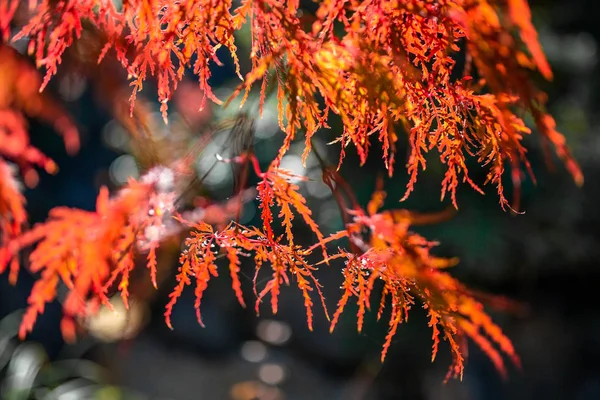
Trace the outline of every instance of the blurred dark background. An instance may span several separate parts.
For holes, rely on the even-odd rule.
[[[301,295],[293,287],[283,291],[278,315],[274,317],[265,307],[260,318],[237,304],[226,275],[211,282],[202,304],[206,329],[198,326],[193,309],[193,290],[187,290],[175,308],[173,318],[174,332],[167,329],[162,314],[174,279],[167,280],[153,297],[140,300],[147,316],[139,334],[132,339],[108,342],[100,333],[88,337],[75,346],[65,346],[59,333],[60,303],[51,304],[28,340],[42,344],[51,361],[69,355],[91,359],[111,370],[110,383],[133,390],[142,398],[157,399],[518,399],[600,399],[600,307],[595,289],[600,281],[600,210],[600,187],[595,175],[600,171],[600,142],[598,114],[600,107],[600,67],[598,61],[600,27],[593,1],[577,0],[530,1],[542,44],[555,73],[554,82],[539,82],[550,98],[549,107],[583,169],[587,182],[578,189],[557,161],[555,171],[547,170],[536,134],[528,138],[529,156],[539,184],[525,182],[522,204],[525,214],[514,216],[501,210],[493,190],[483,197],[464,186],[459,193],[459,212],[451,221],[415,230],[441,242],[436,254],[461,257],[453,273],[473,288],[510,297],[528,306],[525,314],[491,313],[514,344],[522,359],[523,370],[510,369],[507,381],[500,378],[487,358],[472,344],[469,348],[469,358],[463,381],[443,382],[450,359],[444,347],[435,362],[430,364],[431,336],[425,317],[416,306],[408,323],[401,325],[384,364],[378,360],[388,324],[368,318],[362,334],[356,333],[355,311],[349,306],[335,332],[329,335],[327,322],[316,309],[315,332],[308,332]],[[119,185],[139,172],[122,128],[96,100],[94,85],[75,74],[62,74],[53,80],[50,90],[61,97],[83,131],[83,148],[77,156],[67,157],[60,140],[46,127],[31,121],[32,141],[57,161],[62,171],[57,176],[43,176],[38,187],[26,193],[32,222],[43,220],[51,207],[62,205],[92,209],[100,184]],[[299,159],[304,145],[297,143],[284,161],[284,167],[316,179],[301,185],[318,222],[327,233],[341,228],[337,207],[325,186],[318,181],[320,171],[313,157],[304,170]],[[416,191],[405,204],[397,205],[407,181],[399,168],[394,179],[387,182],[388,206],[438,212],[448,204],[439,204],[440,167],[432,156],[427,173],[421,175]],[[359,170],[355,155],[350,154],[341,172],[350,179],[360,200],[366,204],[383,163],[375,151],[366,166]],[[170,128],[193,136],[197,121],[191,120],[199,94],[191,80],[170,105]],[[275,103],[271,99],[257,127],[256,150],[262,162],[269,162],[279,145]],[[5,275],[0,276],[0,317],[24,307],[34,278],[22,271],[17,287],[10,286]],[[226,197],[231,190],[231,170],[226,166],[216,168],[205,182],[207,192],[217,200]],[[318,273],[331,309],[339,297],[339,265],[324,268]],[[218,97],[224,98],[237,83],[231,65],[214,69],[213,83]],[[246,301],[252,304],[252,264],[243,265]],[[207,169],[219,146],[218,139],[196,165],[200,171]],[[217,119],[233,115],[238,110],[235,103],[224,111],[215,108],[203,117]],[[258,223],[254,203],[244,208],[244,223]],[[324,150],[329,135],[325,131],[317,145]],[[102,398],[130,398],[115,391]],[[304,241],[311,241],[310,232],[299,232]],[[330,161],[335,162],[335,149],[328,152]],[[160,119],[157,104],[152,118]],[[405,154],[405,145],[400,145],[399,154]]]

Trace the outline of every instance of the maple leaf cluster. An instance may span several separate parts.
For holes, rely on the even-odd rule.
[[[16,279],[19,252],[33,245],[27,268],[40,276],[32,291],[20,334],[25,337],[48,302],[55,300],[60,283],[68,288],[62,327],[65,337],[74,339],[78,320],[96,311],[116,289],[127,305],[130,277],[138,255],[147,253],[146,264],[156,287],[157,249],[166,238],[188,232],[165,318],[169,327],[171,311],[186,286],[195,285],[197,319],[201,323],[201,301],[210,280],[219,274],[220,257],[227,258],[233,290],[241,305],[245,305],[239,277],[243,257],[254,259],[256,307],[269,295],[272,312],[277,312],[281,287],[294,281],[303,296],[308,326],[312,330],[314,297],[318,297],[333,330],[348,301],[357,299],[359,331],[378,283],[384,285],[377,316],[391,302],[389,329],[382,353],[383,360],[398,327],[418,299],[426,308],[433,333],[433,359],[442,336],[449,344],[454,360],[448,376],[461,376],[465,364],[464,338],[469,337],[484,350],[500,371],[505,371],[501,352],[520,364],[511,342],[485,313],[478,297],[444,270],[457,262],[432,255],[433,243],[410,231],[410,226],[432,218],[402,210],[380,211],[385,193],[378,188],[365,211],[355,199],[351,188],[337,172],[342,166],[348,146],[355,148],[363,165],[374,143],[381,147],[389,177],[394,175],[400,131],[407,132],[410,149],[406,164],[409,180],[403,200],[410,195],[432,149],[446,167],[440,197],[449,196],[457,209],[456,192],[461,181],[482,194],[484,189],[470,176],[466,161],[471,157],[488,170],[486,183],[495,185],[502,208],[518,209],[518,190],[526,169],[533,179],[522,138],[532,132],[520,115],[530,114],[543,140],[549,142],[579,185],[584,177],[545,106],[545,95],[532,84],[529,74],[536,71],[547,79],[553,78],[531,21],[531,14],[526,0],[322,0],[313,14],[304,13],[298,0],[242,0],[236,8],[231,0],[127,0],[118,6],[107,0],[7,0],[0,2],[0,29],[4,41],[0,50],[0,272],[10,266],[11,282]],[[221,104],[209,84],[212,65],[220,65],[219,48],[227,50],[242,82],[225,103],[244,92],[242,105],[254,85],[260,84],[260,110],[270,88],[275,88],[283,143],[277,156],[264,171],[248,147],[224,162],[248,165],[256,176],[262,226],[246,227],[236,221],[241,201],[199,207],[186,214],[179,207],[176,181],[181,177],[181,165],[155,166],[137,180],[132,180],[111,199],[106,188],[101,189],[95,212],[63,208],[52,209],[47,221],[25,231],[25,200],[7,160],[17,165],[27,185],[38,181],[34,166],[55,173],[56,164],[30,145],[23,115],[48,121],[63,135],[68,152],[75,152],[79,145],[77,131],[70,118],[43,91],[67,52],[88,33],[94,32],[94,49],[79,48],[79,56],[97,58],[98,64],[113,56],[126,71],[133,90],[130,98],[132,115],[137,95],[146,80],[155,77],[163,119],[167,118],[168,102],[189,68],[193,71],[205,99]],[[326,128],[333,114],[344,124],[333,140],[341,147],[337,170],[323,164],[323,178],[338,203],[346,229],[324,237],[295,181],[302,178],[280,168],[280,162],[300,132],[305,136],[304,162],[312,149],[312,139]],[[316,274],[321,263],[344,260],[342,296],[331,319]],[[250,70],[244,74],[235,42],[236,31],[250,27]],[[299,217],[317,239],[314,245],[305,248],[294,239],[294,219]],[[28,40],[27,53],[46,71],[44,79],[7,43],[12,40]],[[511,204],[504,196],[503,180],[508,163],[516,195]],[[271,279],[262,285],[257,278],[264,265],[270,268]],[[329,256],[328,245],[334,242],[341,244],[337,253]],[[19,12],[28,16],[13,33]],[[323,262],[311,262],[318,249]],[[282,234],[272,225],[281,221]],[[456,68],[462,56],[464,68]]]
[[[454,359],[447,376],[462,376],[463,370],[465,338],[469,337],[475,341],[494,363],[499,372],[505,375],[506,371],[500,351],[505,352],[518,367],[520,362],[511,342],[485,312],[476,295],[444,270],[456,264],[458,260],[434,257],[429,250],[437,244],[409,230],[410,226],[435,222],[448,217],[447,213],[424,215],[403,210],[379,211],[386,196],[381,188],[375,191],[366,211],[358,208],[349,212],[353,217],[345,232],[357,251],[350,252],[343,250],[329,259],[341,258],[345,260],[343,292],[332,320],[331,327],[332,332],[349,299],[355,298],[358,306],[357,327],[361,331],[366,311],[370,309],[375,286],[378,281],[384,281],[376,319],[381,319],[388,297],[391,304],[389,327],[381,356],[383,362],[400,322],[408,320],[408,314],[417,299],[421,301],[429,316],[429,324],[433,332],[433,344],[432,361],[436,358],[441,334],[448,342]]]
[[[41,80],[39,73],[10,46],[0,43],[0,247],[0,273],[10,261],[10,281],[15,283],[17,274],[18,266],[15,258],[9,255],[6,246],[10,241],[20,235],[27,218],[25,207],[25,199],[21,192],[19,180],[16,175],[21,175],[25,183],[31,187],[35,186],[39,179],[36,168],[42,169],[49,173],[54,173],[58,170],[56,163],[35,147],[30,144],[26,117],[36,118],[50,124],[63,136],[67,150],[72,154],[79,149],[79,135],[76,127],[68,115],[48,94],[39,92]]]

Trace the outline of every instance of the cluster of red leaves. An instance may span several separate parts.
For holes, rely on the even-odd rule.
[[[403,125],[409,134],[411,150],[407,165],[410,176],[406,196],[413,190],[420,169],[424,169],[426,153],[436,148],[447,170],[442,186],[442,197],[449,192],[456,207],[456,189],[461,180],[482,191],[469,176],[465,161],[471,155],[490,168],[487,181],[496,185],[503,207],[509,204],[503,195],[504,163],[511,163],[513,184],[518,188],[522,179],[521,164],[528,168],[521,137],[531,132],[517,115],[521,110],[531,113],[543,138],[551,143],[577,182],[582,184],[583,178],[552,118],[544,110],[545,97],[528,79],[529,70],[537,69],[548,80],[552,74],[539,44],[526,0],[464,0],[410,1],[330,0],[321,2],[313,18],[300,18],[299,1],[245,0],[233,11],[232,0],[129,0],[118,8],[110,1],[85,0],[31,0],[29,4],[30,19],[15,37],[30,37],[30,52],[47,72],[42,88],[56,71],[64,52],[82,33],[82,20],[90,23],[106,35],[99,62],[112,47],[129,74],[134,89],[132,103],[149,73],[158,78],[158,96],[165,114],[168,100],[189,66],[193,68],[205,96],[218,103],[209,84],[211,62],[220,65],[217,52],[222,46],[228,50],[242,79],[233,33],[248,21],[251,29],[251,70],[238,90],[249,90],[255,82],[262,81],[261,90],[264,97],[270,71],[274,70],[277,81],[281,125],[287,134],[279,159],[284,154],[299,128],[303,126],[307,142],[306,156],[310,150],[310,139],[320,127],[326,127],[330,110],[342,118],[344,129],[337,139],[344,147],[353,143],[364,163],[368,155],[370,136],[376,135],[384,150],[386,165],[391,176],[394,162],[395,125]],[[0,15],[0,26],[6,36],[18,2],[13,0],[6,3]],[[461,75],[455,68],[459,45],[464,42],[467,50],[466,68]]]
[[[40,93],[39,89],[41,81],[38,71],[29,64],[27,60],[11,47],[0,43],[0,157],[16,163],[29,186],[35,186],[38,180],[37,174],[34,167],[39,167],[51,173],[57,170],[56,164],[37,149],[30,145],[26,117],[38,119],[51,125],[58,133],[62,135],[68,152],[72,154],[79,150],[79,135],[76,127],[66,112],[48,94]]]
[[[52,125],[56,131],[63,135],[67,149],[71,153],[77,152],[79,145],[78,131],[69,117],[50,96],[39,92],[41,80],[37,71],[11,47],[0,43],[0,273],[10,261],[10,282],[16,282],[18,266],[16,259],[10,256],[5,248],[8,242],[19,235],[27,219],[25,208],[25,199],[19,190],[20,185],[9,162],[13,163],[28,186],[35,186],[39,180],[36,168],[40,168],[49,173],[55,173],[58,167],[52,160],[30,144],[25,116],[39,119]]]
[[[108,191],[103,189],[98,198],[96,210],[91,212],[66,208],[55,208],[50,212],[47,222],[36,226],[12,243],[8,249],[14,253],[26,246],[38,243],[29,258],[29,269],[35,273],[41,273],[39,280],[35,283],[28,301],[29,305],[20,329],[20,336],[24,337],[31,330],[38,315],[43,312],[46,304],[56,298],[59,281],[63,282],[70,291],[63,305],[64,315],[61,326],[64,337],[68,340],[75,339],[75,318],[88,314],[86,300],[90,291],[103,298],[107,283],[113,269],[125,271],[118,289],[127,297],[127,274],[133,266],[133,247],[143,220],[130,215],[130,210],[139,210],[149,194],[149,186],[140,184],[133,184],[114,201],[108,201]]]
[[[312,330],[313,317],[311,291],[317,291],[327,316],[327,311],[319,283],[313,274],[317,269],[305,260],[318,247],[322,248],[323,255],[327,258],[326,240],[313,219],[305,199],[299,192],[299,187],[290,180],[303,178],[281,169],[272,164],[267,171],[262,172],[255,157],[250,153],[224,162],[250,162],[255,172],[260,179],[257,189],[260,205],[263,228],[248,227],[232,222],[224,229],[217,232],[205,221],[193,224],[188,223],[192,229],[191,237],[186,240],[187,250],[182,253],[180,260],[181,266],[177,275],[178,285],[172,294],[165,315],[170,326],[170,316],[172,309],[185,286],[191,284],[190,276],[196,276],[196,305],[198,321],[202,324],[199,309],[203,293],[211,276],[217,276],[216,254],[221,250],[227,257],[234,290],[240,304],[245,306],[241,290],[241,285],[238,275],[240,264],[240,255],[249,256],[253,254],[255,267],[254,282],[254,292],[257,296],[255,309],[258,314],[261,302],[267,295],[271,295],[271,308],[273,313],[277,313],[279,296],[282,284],[289,285],[292,276],[296,279],[298,287],[303,294],[307,315],[308,328]],[[317,245],[306,249],[294,243],[292,220],[295,214],[299,214],[315,234],[319,241]],[[272,269],[271,277],[260,291],[257,286],[257,280],[263,264],[269,264]],[[272,225],[274,218],[273,209],[275,205],[280,209],[279,214],[285,233],[277,237]]]
[[[357,252],[342,250],[328,259],[345,259],[343,293],[331,322],[332,332],[350,298],[355,298],[358,306],[357,327],[361,331],[366,311],[370,309],[376,283],[382,281],[383,288],[377,314],[380,320],[387,301],[392,305],[388,331],[381,356],[382,362],[400,323],[407,320],[409,311],[418,299],[427,311],[433,333],[433,343],[432,362],[436,357],[441,334],[448,342],[454,359],[446,377],[462,376],[464,365],[465,337],[470,337],[490,358],[504,376],[506,372],[500,351],[509,356],[517,366],[521,364],[511,342],[491,320],[474,294],[444,270],[456,264],[457,259],[446,259],[433,256],[430,251],[436,244],[409,230],[410,225],[435,222],[446,215],[422,215],[402,210],[377,212],[383,204],[385,192],[377,190],[367,208],[367,213],[360,209],[351,211],[353,221],[348,223],[346,233]]]
[[[21,325],[20,336],[24,337],[32,329],[38,315],[43,312],[46,304],[56,298],[58,285],[61,280],[69,292],[63,304],[62,332],[65,338],[73,340],[75,336],[76,318],[83,318],[92,313],[102,304],[110,306],[107,293],[113,292],[115,283],[127,307],[130,272],[135,268],[135,257],[141,252],[147,252],[147,265],[153,285],[156,287],[157,264],[156,251],[161,241],[178,233],[181,229],[173,218],[176,214],[175,169],[159,166],[152,169],[138,181],[132,180],[113,199],[109,199],[108,190],[103,187],[98,197],[95,211],[87,211],[62,207],[52,209],[46,222],[38,224],[7,244],[3,249],[6,255],[14,260],[19,251],[34,244],[35,248],[29,257],[28,269],[32,272],[41,274],[40,279],[35,283],[28,301],[29,305]],[[235,215],[237,202],[233,201],[227,206],[207,206],[189,213],[190,218],[201,219],[206,222],[221,225]]]
[[[419,172],[425,169],[427,153],[435,149],[447,168],[442,184],[442,199],[447,193],[457,208],[456,191],[461,180],[482,193],[480,185],[470,178],[466,160],[471,156],[488,169],[487,182],[496,186],[502,207],[510,206],[502,193],[505,164],[510,164],[516,189],[523,178],[522,168],[530,170],[522,140],[530,131],[518,114],[530,112],[543,139],[551,143],[578,184],[584,180],[553,120],[544,110],[545,95],[534,87],[527,76],[534,69],[550,80],[552,75],[539,44],[526,0],[328,0],[319,2],[315,15],[302,17],[298,0],[245,0],[234,10],[232,0],[127,0],[118,6],[107,0],[7,0],[0,3],[0,29],[4,42],[11,38],[11,25],[19,12],[28,14],[14,39],[29,38],[28,52],[47,73],[43,81],[5,44],[0,45],[0,75],[6,82],[0,89],[0,272],[9,266],[13,282],[18,268],[17,255],[27,246],[36,245],[29,257],[29,270],[42,274],[32,291],[20,334],[27,334],[47,303],[56,298],[59,282],[67,287],[62,328],[66,338],[74,338],[76,321],[108,303],[109,291],[118,290],[127,305],[130,276],[138,253],[148,252],[146,265],[156,286],[156,250],[162,240],[186,228],[192,230],[180,259],[176,285],[164,314],[169,327],[171,311],[186,286],[195,284],[197,318],[201,324],[201,301],[210,279],[218,275],[218,258],[226,256],[236,298],[244,305],[239,276],[242,256],[254,258],[256,307],[269,295],[272,311],[277,313],[280,288],[295,280],[306,307],[308,327],[312,329],[314,293],[318,296],[329,318],[316,273],[318,266],[307,260],[319,248],[325,263],[339,258],[345,261],[342,297],[330,322],[333,329],[350,298],[356,297],[360,331],[377,282],[384,283],[378,316],[390,298],[392,311],[382,357],[386,355],[393,336],[417,299],[425,305],[433,332],[433,359],[442,335],[448,341],[454,360],[448,376],[462,376],[464,361],[464,337],[469,337],[485,351],[500,371],[505,371],[501,352],[520,363],[511,343],[488,317],[477,297],[443,269],[456,262],[431,255],[432,243],[408,229],[425,217],[403,211],[380,211],[384,195],[379,189],[364,212],[337,173],[326,168],[323,178],[339,203],[346,229],[325,239],[293,180],[299,179],[278,166],[299,130],[306,136],[305,158],[311,150],[311,140],[334,113],[340,117],[344,128],[335,141],[341,143],[340,165],[350,144],[357,149],[362,164],[367,160],[373,135],[381,145],[389,175],[393,175],[399,125],[407,132],[411,149],[406,167],[410,178],[405,197],[413,191]],[[216,54],[222,46],[230,53],[242,82],[231,98],[261,82],[261,107],[273,75],[278,96],[279,122],[285,134],[282,150],[264,173],[250,152],[241,154],[231,162],[250,162],[256,174],[263,227],[244,227],[232,221],[237,207],[218,205],[215,219],[205,208],[183,217],[176,208],[178,167],[155,167],[110,198],[106,189],[101,190],[95,212],[63,208],[53,209],[47,221],[23,233],[21,229],[26,219],[23,198],[4,158],[14,161],[24,172],[25,181],[31,183],[31,165],[54,171],[54,164],[30,145],[21,113],[47,120],[64,136],[68,151],[78,149],[77,135],[68,117],[41,93],[67,52],[85,32],[88,25],[96,32],[93,53],[101,62],[112,49],[127,72],[132,86],[131,107],[149,74],[156,76],[161,109],[166,119],[167,104],[188,66],[194,70],[204,95],[219,104],[209,85],[210,63],[221,64]],[[243,77],[233,34],[247,23],[251,31],[251,70]],[[316,236],[316,245],[304,248],[294,240],[293,221],[298,215]],[[350,248],[328,256],[327,242],[347,239]],[[260,288],[258,275],[264,265],[270,265],[271,278]],[[465,70],[455,70],[460,47],[466,47]],[[282,221],[282,235],[273,226],[275,219]]]

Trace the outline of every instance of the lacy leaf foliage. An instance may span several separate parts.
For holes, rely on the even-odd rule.
[[[294,181],[299,178],[279,168],[280,161],[300,131],[306,138],[305,160],[313,139],[335,113],[344,125],[333,141],[340,144],[339,170],[349,145],[355,147],[363,165],[374,142],[381,146],[389,176],[395,172],[396,145],[403,131],[407,134],[410,150],[406,164],[409,179],[404,200],[411,194],[430,151],[435,150],[446,169],[440,192],[457,208],[457,188],[462,181],[483,194],[482,185],[470,178],[466,160],[473,158],[488,171],[485,183],[495,185],[502,207],[518,208],[518,189],[526,171],[532,176],[522,138],[531,132],[520,116],[529,113],[544,141],[551,143],[578,185],[584,183],[582,175],[552,117],[544,111],[545,95],[532,84],[529,75],[536,71],[548,80],[553,75],[542,51],[526,0],[419,0],[396,1],[321,0],[314,15],[301,14],[300,1],[243,0],[235,9],[232,0],[126,0],[119,7],[109,0],[7,0],[0,3],[0,30],[4,41],[29,38],[28,53],[46,73],[43,79],[7,44],[0,45],[0,118],[0,272],[10,266],[11,282],[16,279],[19,252],[33,245],[27,268],[41,276],[32,291],[20,334],[26,336],[46,304],[56,298],[59,285],[67,286],[62,327],[65,338],[74,339],[78,320],[96,311],[117,290],[127,305],[131,273],[142,253],[154,286],[157,282],[157,249],[164,239],[189,231],[177,274],[177,283],[164,310],[168,327],[172,310],[186,286],[195,286],[197,320],[202,324],[201,301],[211,279],[217,277],[224,257],[237,301],[245,307],[240,276],[243,258],[251,258],[255,264],[254,287],[256,312],[268,296],[271,310],[277,313],[280,290],[294,281],[304,299],[308,328],[312,329],[315,299],[329,316],[316,274],[321,263],[344,261],[342,296],[331,319],[332,331],[349,301],[358,302],[357,327],[360,332],[378,284],[384,288],[378,304],[378,317],[390,303],[389,330],[382,353],[383,360],[400,324],[417,301],[423,304],[431,322],[434,359],[442,337],[448,342],[454,360],[448,376],[463,376],[466,336],[484,350],[502,374],[505,370],[502,353],[520,364],[511,342],[489,318],[477,296],[444,270],[457,262],[432,255],[433,243],[409,230],[411,225],[436,219],[402,210],[380,211],[386,193],[377,189],[365,211],[356,201],[351,189],[334,169],[324,166],[323,180],[334,192],[346,229],[325,238]],[[247,227],[234,222],[241,202],[199,208],[185,215],[177,206],[178,167],[154,167],[138,181],[132,180],[111,199],[106,188],[100,191],[95,212],[60,207],[51,211],[47,221],[23,232],[27,217],[18,184],[5,159],[18,165],[27,183],[34,183],[33,166],[53,172],[57,166],[30,144],[23,116],[44,118],[63,134],[68,151],[77,151],[79,138],[69,117],[42,92],[68,51],[88,32],[94,32],[95,43],[87,52],[100,63],[114,56],[126,70],[131,87],[132,136],[141,139],[134,103],[145,81],[153,76],[158,84],[158,98],[166,122],[167,105],[187,69],[193,70],[205,97],[220,105],[209,84],[212,65],[220,65],[219,49],[226,49],[242,82],[229,99],[260,85],[262,107],[269,87],[276,88],[280,125],[285,135],[279,154],[264,172],[250,151],[224,162],[250,163],[258,179],[257,190],[263,226]],[[250,70],[243,74],[234,35],[245,25],[251,29]],[[315,235],[315,244],[305,248],[294,239],[294,219],[301,219]],[[503,176],[508,163],[516,195],[511,205],[504,195]],[[27,16],[17,32],[10,32],[20,12]],[[340,251],[329,256],[327,245],[338,241]],[[271,278],[261,283],[258,277],[266,266]],[[273,227],[274,221],[282,221],[283,234]],[[457,69],[464,50],[464,69]],[[319,252],[322,262],[310,262]]]
[[[386,304],[391,304],[389,327],[381,356],[383,362],[399,324],[408,319],[408,314],[419,299],[428,313],[433,341],[432,362],[436,356],[441,337],[448,341],[453,359],[447,377],[462,376],[464,367],[464,339],[469,336],[492,360],[499,372],[505,375],[506,371],[501,352],[507,354],[518,367],[520,362],[511,342],[491,320],[474,294],[444,270],[456,264],[458,260],[441,258],[431,255],[431,248],[437,244],[408,230],[412,224],[430,223],[445,217],[444,213],[437,215],[421,215],[403,210],[379,211],[386,193],[378,189],[374,194],[366,213],[362,210],[353,210],[353,221],[347,225],[348,238],[356,247],[362,249],[358,253],[343,250],[329,259],[340,258],[345,259],[343,293],[332,319],[331,328],[332,332],[348,301],[355,298],[358,307],[357,326],[361,332],[366,312],[370,310],[377,282],[383,282],[383,288],[378,306],[377,319],[381,319]]]
[[[69,116],[48,94],[39,92],[41,81],[39,73],[29,62],[10,46],[0,42],[0,272],[4,271],[5,267],[10,264],[9,280],[16,283],[18,268],[17,260],[9,254],[6,247],[10,241],[21,234],[23,226],[26,222],[25,199],[21,192],[18,174],[22,177],[27,186],[32,187],[40,180],[36,168],[44,170],[49,173],[56,173],[58,168],[55,162],[30,143],[26,117],[37,119],[49,124],[63,137],[67,151],[72,154],[79,149],[79,137],[78,130]]]
[[[531,114],[543,139],[551,143],[577,182],[582,183],[583,177],[553,119],[544,110],[545,96],[528,79],[530,70],[538,70],[547,80],[553,76],[539,44],[527,2],[523,0],[437,0],[384,1],[330,0],[320,2],[314,17],[300,17],[298,1],[244,1],[234,10],[231,0],[128,0],[118,8],[110,1],[88,0],[31,0],[29,4],[30,18],[15,38],[30,37],[29,51],[46,73],[42,89],[55,72],[65,51],[83,33],[82,21],[90,23],[105,34],[105,43],[99,61],[112,49],[128,72],[133,87],[132,104],[149,73],[158,79],[158,97],[166,118],[167,104],[188,66],[193,70],[206,97],[219,104],[209,84],[211,62],[219,66],[218,49],[227,49],[243,82],[238,90],[248,90],[259,80],[264,97],[270,75],[274,74],[278,91],[280,122],[287,136],[279,158],[284,154],[299,128],[303,128],[309,152],[311,137],[322,127],[326,127],[329,113],[339,114],[345,127],[337,139],[344,147],[353,143],[363,162],[367,159],[371,135],[375,135],[384,150],[386,165],[391,176],[395,160],[394,144],[398,139],[397,127],[402,125],[408,133],[411,151],[406,165],[410,177],[405,198],[413,190],[419,171],[425,169],[426,152],[436,149],[447,170],[442,186],[442,197],[449,192],[455,207],[457,186],[461,180],[482,191],[470,178],[465,161],[472,155],[489,169],[487,182],[496,185],[502,206],[509,205],[503,194],[502,178],[506,163],[511,164],[513,184],[518,187],[523,178],[522,166],[528,169],[522,137],[530,132],[518,115],[523,111]],[[250,24],[252,45],[250,56],[252,68],[243,78],[233,34],[245,24]],[[4,34],[8,35],[11,18],[20,2],[8,0],[0,16]],[[467,53],[464,71],[455,70],[461,43],[465,43]]]

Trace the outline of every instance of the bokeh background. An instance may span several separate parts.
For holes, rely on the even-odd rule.
[[[129,320],[105,314],[92,327],[95,333],[70,346],[63,343],[59,330],[60,303],[50,305],[26,343],[20,344],[10,337],[35,277],[23,272],[16,287],[9,286],[6,275],[0,276],[0,362],[3,396],[8,396],[6,387],[48,386],[35,396],[64,399],[99,398],[196,400],[201,399],[593,399],[600,399],[600,305],[596,291],[600,280],[600,187],[595,176],[600,170],[600,69],[598,50],[600,31],[594,0],[532,0],[534,22],[556,78],[551,83],[539,81],[550,97],[549,107],[582,167],[587,181],[578,189],[558,164],[553,172],[545,166],[542,150],[535,134],[527,140],[538,185],[525,181],[522,204],[526,214],[515,216],[501,210],[492,189],[483,197],[464,186],[459,194],[460,212],[449,222],[415,229],[429,238],[441,241],[436,254],[460,257],[461,261],[452,273],[474,288],[507,296],[526,305],[522,313],[491,313],[513,342],[524,363],[522,370],[510,369],[507,381],[500,378],[487,358],[472,344],[463,381],[442,382],[450,361],[444,347],[434,363],[430,362],[431,335],[424,316],[417,307],[395,337],[385,364],[378,362],[387,324],[368,317],[362,334],[356,333],[354,311],[350,306],[332,335],[323,316],[317,318],[314,333],[307,330],[302,298],[293,287],[283,291],[277,317],[265,309],[260,317],[238,305],[225,277],[212,281],[202,303],[206,329],[196,324],[192,289],[186,291],[174,311],[172,332],[166,326],[162,315],[174,277],[167,277],[157,292],[140,292],[135,313]],[[62,171],[57,176],[43,176],[39,186],[26,192],[32,222],[43,220],[51,207],[62,205],[92,209],[100,184],[116,187],[140,172],[134,148],[121,124],[99,98],[100,88],[84,76],[68,70],[53,79],[50,89],[66,106],[83,132],[83,148],[77,156],[67,157],[61,142],[49,128],[31,120],[32,141],[57,161]],[[200,94],[190,74],[171,103],[168,128],[162,125],[150,83],[146,100],[155,123],[154,140],[168,146],[171,141],[191,142],[209,121],[233,117],[239,108],[234,104],[224,111],[214,107],[198,113]],[[304,146],[300,140],[283,161],[284,167],[314,179],[300,185],[325,233],[342,227],[337,207],[326,186],[319,182],[320,168],[313,157],[304,169],[299,158]],[[439,211],[449,204],[439,203],[440,167],[433,156],[426,174],[422,174],[416,191],[402,207],[422,211]],[[269,99],[263,117],[258,120],[254,146],[261,161],[267,163],[281,145],[274,99]],[[341,171],[352,183],[361,202],[367,202],[383,163],[375,151],[366,166],[359,168],[355,155],[350,154]],[[204,194],[216,200],[225,199],[233,189],[231,167],[219,164],[203,182]],[[225,67],[215,68],[212,83],[218,97],[226,98],[239,81],[224,55]],[[339,297],[339,264],[318,272],[331,309]],[[198,172],[209,170],[227,138],[226,131],[217,136],[197,159]],[[402,196],[407,181],[399,169],[394,179],[386,182],[390,207],[399,207],[395,200]],[[322,132],[316,146],[335,163],[336,151],[325,146],[332,133]],[[251,303],[252,264],[243,265],[246,300]],[[242,216],[243,223],[257,223],[256,203],[247,203]],[[138,330],[121,341],[123,324],[133,324]],[[298,231],[300,241],[311,241],[310,232]],[[255,112],[256,99],[251,98],[246,112]],[[241,33],[238,40],[247,47],[248,34]],[[174,267],[177,259],[165,257]],[[399,155],[407,153],[400,144]]]

